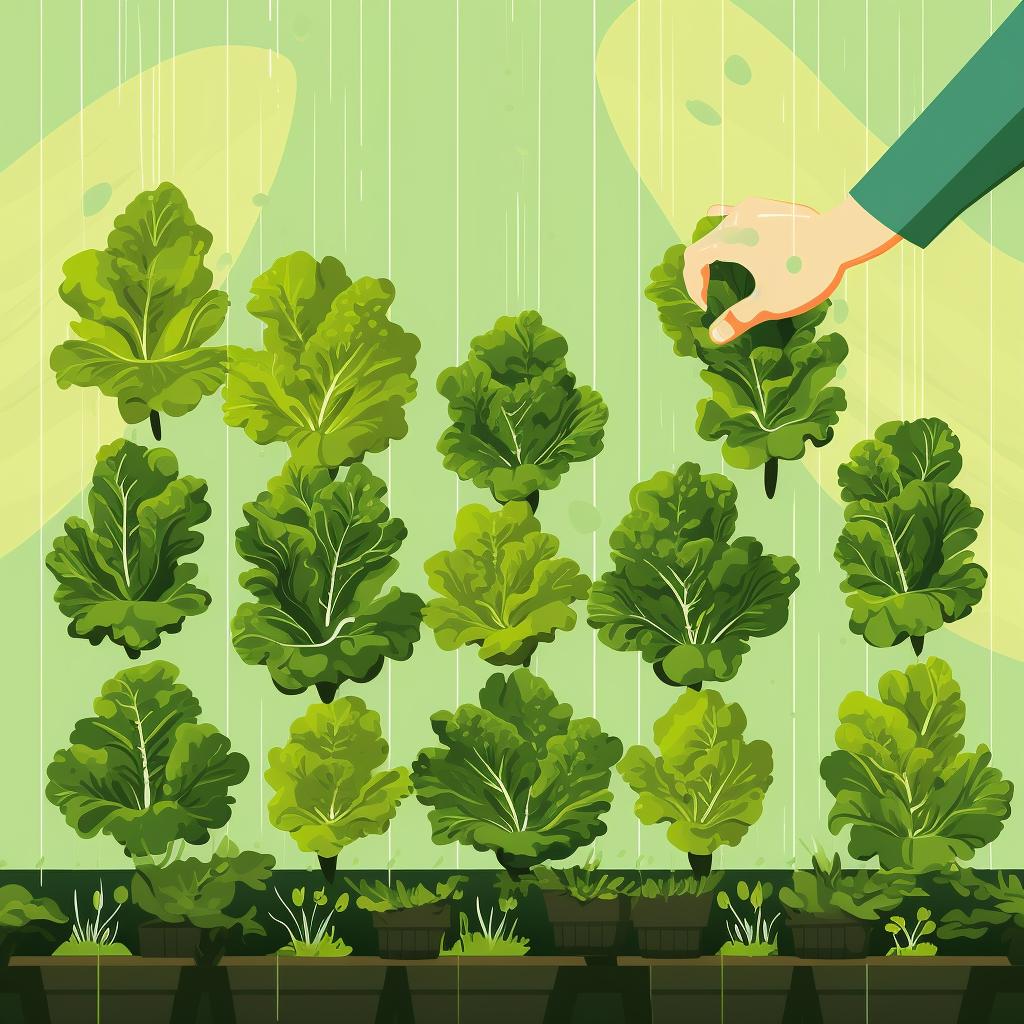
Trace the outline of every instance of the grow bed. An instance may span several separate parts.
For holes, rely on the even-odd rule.
[[[218,968],[200,970],[184,959],[117,958],[98,962],[91,958],[18,957],[12,960],[3,989],[20,988],[37,1000],[40,983],[52,1024],[77,1024],[95,1020],[107,1024],[211,1022],[218,1024],[306,1024],[310,1019],[427,1024],[456,1021],[492,1024],[566,1024],[571,1021],[660,1022],[794,1022],[830,1024],[926,1020],[931,1024],[1019,1020],[1024,999],[1024,971],[1000,957],[880,958],[852,961],[715,957],[655,961],[620,957],[617,966],[588,965],[583,958],[531,957],[515,958],[448,958],[432,961],[387,961],[373,957],[350,957],[331,960],[264,957],[226,957]],[[20,1013],[17,995],[7,994],[0,1020],[44,1024],[36,1002]]]

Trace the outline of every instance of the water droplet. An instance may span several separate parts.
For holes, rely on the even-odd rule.
[[[724,66],[724,72],[727,79],[736,84],[741,85],[745,85],[749,83],[752,77],[752,72],[750,66],[746,60],[738,54],[732,54],[726,60]]]
[[[798,256],[794,255],[788,258],[785,265],[788,272],[792,274],[796,274],[800,272],[802,268],[802,258]]]
[[[580,533],[589,534],[596,532],[601,524],[601,515],[597,508],[589,502],[579,501],[572,501],[569,505],[569,519],[573,529]]]
[[[705,102],[697,100],[687,100],[685,104],[686,108],[695,119],[704,124],[711,126],[717,126],[721,124],[721,118],[719,112],[714,108]]]
[[[747,227],[748,228],[725,228],[722,234],[723,241],[730,243],[748,246],[754,246],[758,244],[759,240],[759,234],[755,229]]]
[[[849,307],[847,301],[840,299],[833,300],[832,311],[833,317],[835,324],[841,324],[847,319],[849,312]]]
[[[837,369],[835,376],[837,380],[841,380],[846,377],[848,368],[844,365],[840,365]]]
[[[301,14],[295,17],[292,24],[292,29],[294,37],[299,41],[303,41],[309,36],[311,29],[311,23],[309,18]]]
[[[233,262],[233,258],[231,254],[225,251],[218,259],[215,266],[219,269],[224,269],[230,267]]]
[[[256,193],[252,198],[252,201],[255,206],[261,208],[266,206],[269,201],[269,196],[265,193]]]
[[[112,187],[109,182],[104,181],[93,185],[84,192],[82,202],[84,216],[93,216],[103,210],[111,198],[112,194]]]

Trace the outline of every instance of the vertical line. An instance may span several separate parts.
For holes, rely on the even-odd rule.
[[[225,236],[223,244],[227,252],[230,245],[231,164],[230,155],[230,92],[231,80],[230,57],[230,0],[225,0],[225,102],[224,106],[225,128],[225,189],[224,198]],[[224,425],[224,437],[225,473],[224,477],[225,503],[225,595],[230,594],[231,539],[230,494],[230,428]],[[230,674],[232,645],[231,640],[231,602],[225,599],[225,730],[230,736]],[[229,262],[225,276],[224,290],[230,295],[231,264]],[[231,337],[231,311],[229,305],[225,320],[226,336]]]
[[[44,0],[39,0],[39,103],[38,107],[39,169],[39,253],[38,273],[39,293],[38,303],[39,329],[38,347],[39,351],[38,373],[39,407],[38,431],[39,435],[39,506],[38,555],[37,562],[39,574],[38,614],[39,620],[39,709],[38,732],[39,754],[39,779],[45,779],[43,726],[44,688],[44,578],[43,573],[44,561],[43,528],[45,520],[45,415],[44,375],[45,347],[44,263],[45,258],[44,121]],[[41,783],[39,791],[39,862],[40,884],[42,884],[44,849],[44,788]]]
[[[455,0],[455,269],[455,363],[459,364],[461,328],[461,249],[460,245],[461,227],[461,20],[461,0]],[[461,702],[461,671],[460,650],[455,651],[455,698],[456,708]],[[455,511],[457,515],[459,509],[460,493],[459,479],[456,474],[455,487]],[[461,845],[456,843],[455,854],[456,870],[461,866]]]
[[[598,340],[597,309],[598,228],[597,217],[597,0],[592,0],[591,20],[592,24],[591,42],[592,58],[591,93],[591,306],[592,350],[592,388],[597,391],[597,344]],[[597,716],[597,630],[591,630],[592,688],[592,717]],[[591,459],[591,488],[592,506],[597,509],[597,459]],[[595,528],[591,542],[591,578],[596,580],[597,568],[597,532]]]
[[[726,39],[725,12],[726,0],[721,0],[720,17],[720,96],[721,118],[720,143],[720,202],[724,204],[726,200],[726,168],[725,145],[726,111],[726,98],[724,68],[725,62]]]
[[[870,434],[870,264],[865,262],[864,269],[865,291],[864,349],[865,431]],[[869,0],[864,0],[864,31],[865,35],[864,52],[864,95],[865,101],[864,130],[864,174],[869,170],[869,141],[870,135],[869,120],[870,101],[869,84],[869,42],[870,38],[869,17]]]
[[[792,666],[791,695],[791,747],[792,753],[791,776],[792,819],[791,826],[791,854],[795,861],[797,853],[797,755],[797,655],[797,595],[795,591],[792,598],[791,658]],[[794,491],[792,510],[792,531],[791,546],[793,557],[797,558],[797,504],[796,495]]]
[[[386,236],[387,242],[386,277],[392,280],[392,237],[393,231],[392,206],[392,0],[387,0],[386,70],[387,74],[386,123],[386,187],[387,219]],[[386,767],[391,768],[393,743],[392,728],[392,700],[393,662],[388,658],[386,685],[388,754]],[[392,449],[390,443],[387,452],[387,490],[390,507],[394,509],[392,462]],[[391,885],[393,857],[393,835],[395,822],[387,832],[388,885]]]
[[[311,180],[312,199],[311,236],[312,250],[315,258],[317,251],[317,95],[314,89],[312,108],[312,139]]]
[[[333,102],[334,53],[334,18],[333,14],[334,0],[327,0],[328,10],[328,66],[329,88],[329,100]],[[389,1],[389,19],[390,17],[390,0]]]
[[[819,631],[816,641],[816,769],[820,775],[821,753],[821,636]],[[821,820],[821,781],[819,777],[817,788],[817,819]]]
[[[642,163],[641,142],[641,8],[638,4],[636,18],[636,154],[636,269],[638,289],[636,299],[636,477],[639,482],[641,474],[641,359],[640,348],[641,318],[640,294],[641,285],[641,189],[642,185],[641,168]],[[641,686],[642,656],[638,652],[636,660],[636,738],[638,745],[641,740]],[[641,825],[637,820],[636,847],[638,863],[641,855]]]
[[[988,195],[988,262],[989,308],[988,331],[989,391],[988,414],[988,458],[989,480],[987,513],[989,525],[989,575],[988,584],[989,611],[988,634],[989,748],[994,750],[994,628],[996,610],[995,597],[995,511],[994,488],[994,355],[994,194],[991,190]],[[993,0],[989,0],[989,37],[993,31]],[[989,868],[993,867],[993,844],[988,845]]]
[[[543,27],[543,6],[538,2],[537,45],[537,119],[536,142],[536,245],[536,302],[539,310],[541,302],[541,263],[542,237],[541,186],[542,164],[542,105]]]

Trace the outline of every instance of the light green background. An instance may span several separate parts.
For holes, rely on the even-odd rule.
[[[371,464],[392,483],[392,508],[409,526],[398,583],[427,597],[421,563],[450,540],[457,505],[488,497],[444,470],[434,447],[446,416],[433,381],[497,315],[534,306],[570,340],[570,363],[582,381],[597,384],[611,409],[605,451],[593,465],[576,466],[539,506],[542,523],[589,573],[607,568],[607,539],[635,482],[689,458],[721,470],[718,450],[693,435],[694,403],[704,388],[665,340],[640,287],[674,234],[637,178],[603,110],[593,75],[595,49],[626,0],[230,0],[51,0],[5,5],[0,60],[5,111],[0,170],[39,141],[40,108],[44,136],[119,82],[173,53],[230,42],[278,49],[295,64],[298,82],[295,118],[277,179],[261,214],[265,258],[301,248],[340,257],[352,273],[392,276],[399,290],[393,316],[422,339],[419,396],[409,409],[410,435]],[[772,742],[777,766],[763,817],[738,850],[724,851],[723,866],[784,866],[827,831],[817,762],[830,745],[836,706],[844,694],[911,660],[910,650],[872,651],[848,632],[832,551],[841,513],[802,467],[783,464],[777,500],[765,502],[758,475],[729,471],[740,488],[740,531],[756,534],[770,551],[797,555],[802,581],[787,629],[755,645],[725,693],[745,706],[752,734]],[[273,852],[289,867],[308,863],[266,820],[262,764],[306,702],[275,692],[264,670],[242,665],[231,648],[228,624],[242,594],[232,540],[242,502],[254,496],[284,460],[283,448],[260,448],[222,424],[218,399],[164,428],[184,471],[207,478],[214,511],[199,558],[201,585],[215,596],[211,608],[155,652],[179,665],[207,713],[250,758],[254,769],[239,791],[229,834],[240,843]],[[52,598],[54,580],[41,568],[37,536],[0,560],[6,661],[0,775],[3,780],[0,856],[7,867],[97,867],[123,864],[116,845],[102,838],[80,841],[41,796],[45,764],[110,675],[126,664],[121,649],[70,640]],[[746,0],[740,3],[788,45],[795,12],[797,53],[859,118],[864,116],[866,39],[869,46],[870,128],[887,141],[971,54],[1014,3],[839,0]],[[647,741],[651,723],[676,696],[634,658],[606,650],[583,622],[540,652],[536,668],[562,697],[628,742]],[[427,632],[411,658],[355,691],[383,714],[396,763],[407,763],[430,737],[429,713],[473,695],[490,670],[473,652],[441,653]],[[953,663],[968,700],[968,740],[991,743],[1002,770],[1024,782],[1018,737],[1020,666],[943,631],[927,647]],[[343,867],[493,867],[491,857],[432,844],[423,808],[410,801],[401,810],[389,835],[350,847]],[[608,834],[597,846],[606,864],[675,866],[682,860],[655,829],[639,829],[618,779]],[[230,269],[231,342],[257,344],[257,324],[245,311],[248,283],[261,268],[255,232]],[[997,245],[1019,258],[1024,236],[1024,184],[1012,180],[1000,188]],[[1021,813],[980,863],[1020,864],[1024,839]],[[63,522],[64,513],[42,526],[44,552]],[[999,715],[990,717],[989,678],[999,698]],[[971,226],[985,230],[988,212],[969,215]],[[198,219],[216,223],[221,213],[197,210]]]

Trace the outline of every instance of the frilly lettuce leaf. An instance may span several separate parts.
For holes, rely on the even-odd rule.
[[[431,717],[432,727],[442,745],[422,750],[414,763],[412,775],[418,801],[428,806],[435,844],[457,843],[495,852],[502,867],[524,870],[547,860],[562,860],[607,831],[602,816],[609,808],[613,796],[608,788],[612,768],[622,755],[621,741],[604,733],[593,718],[572,718],[572,708],[557,701],[545,681],[522,668],[507,675],[492,675],[480,692],[480,705],[463,704],[454,712],[439,712]]]
[[[123,439],[100,448],[88,498],[91,523],[74,516],[66,521],[64,534],[57,537],[45,563],[59,583],[55,597],[62,613],[70,619],[68,633],[97,645],[106,637],[125,649],[132,656],[159,645],[162,632],[178,633],[186,617],[204,612],[212,598],[192,583],[198,572],[197,564],[179,560],[201,548],[203,537],[194,527],[210,518],[211,510],[206,500],[206,481],[190,476],[178,477],[178,464],[172,452],[163,448],[148,449]]]
[[[763,554],[762,544],[749,536],[730,540],[736,522],[735,487],[725,478],[716,474],[702,475],[697,464],[684,462],[674,474],[663,472],[635,486],[630,496],[631,510],[610,537],[613,568],[593,584],[587,618],[605,644],[618,651],[639,651],[665,683],[699,687],[705,680],[725,681],[735,676],[751,637],[772,635],[787,623],[789,598],[798,585],[797,563],[790,557]]]
[[[104,394],[117,399],[120,413],[129,424],[144,420],[151,411],[179,416],[195,408],[202,398],[217,391],[224,382],[227,360],[225,345],[206,345],[225,321],[229,301],[226,293],[211,289],[212,273],[204,264],[213,236],[197,223],[180,189],[165,181],[153,191],[140,193],[116,219],[104,250],[83,250],[65,262],[61,297],[81,318],[70,325],[76,336],[52,350],[50,362],[60,388],[96,386]]]
[[[555,557],[559,546],[557,538],[542,531],[526,502],[514,501],[493,512],[481,505],[468,505],[459,510],[455,532],[455,549],[437,554],[424,564],[431,588],[440,595],[426,603],[423,622],[434,631],[439,646],[446,651],[473,644],[480,645],[480,657],[496,665],[527,663],[539,644],[553,640],[557,630],[572,630],[577,616],[571,605],[589,595],[590,581],[573,559]]]
[[[368,452],[380,452],[407,433],[405,406],[416,394],[415,369],[419,340],[388,318],[396,290],[389,280],[366,277],[351,282],[342,264],[330,256],[319,262],[308,253],[298,252],[281,258],[254,281],[248,310],[265,324],[262,350],[231,348],[231,370],[224,394],[224,413],[227,424],[241,427],[256,443],[288,442],[293,458],[305,464],[334,467],[358,461]]]
[[[576,377],[565,368],[566,339],[544,324],[539,313],[530,310],[513,317],[500,317],[493,330],[472,340],[467,361],[440,374],[437,389],[448,401],[452,425],[443,433],[438,445],[446,467],[455,471],[461,479],[489,489],[497,501],[535,498],[536,492],[554,487],[573,462],[589,460],[602,450],[607,408],[599,394],[586,386],[576,387]]]
[[[419,636],[422,602],[417,596],[394,588],[382,593],[385,583],[399,567],[394,557],[407,533],[402,520],[391,517],[384,500],[386,485],[361,464],[351,466],[344,477],[333,481],[328,469],[300,464],[292,460],[257,499],[242,508],[247,523],[236,532],[237,551],[255,567],[242,574],[239,581],[257,600],[238,607],[231,632],[236,650],[247,664],[266,665],[278,690],[294,694],[314,685],[331,694],[344,681],[366,682],[378,675],[387,659],[406,660]]]

